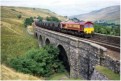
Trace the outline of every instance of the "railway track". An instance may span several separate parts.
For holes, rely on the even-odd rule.
[[[111,44],[104,41],[101,41],[97,39],[92,38],[94,37],[90,38],[86,38],[82,37],[81,38],[78,36],[76,36],[76,38],[90,42],[98,44],[105,47],[110,50],[118,52],[120,52],[120,45],[114,45],[116,44],[111,45],[113,44],[109,45]],[[74,34],[73,36],[75,36]],[[69,33],[69,35],[70,35],[70,34]]]
[[[83,38],[85,37],[78,35],[73,34],[75,33],[68,32],[64,33],[66,32],[58,32],[61,33],[67,34],[74,37],[78,39],[84,40],[90,42],[98,44],[105,47],[109,50],[113,51],[120,54],[120,45],[117,45],[113,44],[113,45],[109,43],[104,41],[100,41],[100,39],[94,39],[93,37],[91,38]],[[55,30],[50,30],[53,31]],[[54,31],[57,32],[59,31]],[[45,27],[44,29],[46,29]],[[48,28],[47,30],[49,30]],[[42,26],[42,28],[43,28],[43,27]]]
[[[103,41],[99,41],[97,38],[97,40],[93,39],[89,39],[89,41],[100,45],[105,47],[111,50],[115,51],[120,52],[120,46],[114,45],[116,44],[111,45],[109,45],[111,44]]]

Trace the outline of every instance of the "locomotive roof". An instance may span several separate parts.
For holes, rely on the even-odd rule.
[[[83,22],[85,21],[81,22],[60,22],[63,24],[77,24],[84,25],[88,23],[93,24],[91,21]]]
[[[83,25],[88,23],[93,24],[91,21],[86,21],[88,22],[78,22]]]

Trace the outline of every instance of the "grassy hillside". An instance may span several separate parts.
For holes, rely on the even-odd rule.
[[[28,50],[32,48],[36,48],[38,47],[37,40],[35,39],[27,33],[26,29],[23,27],[22,23],[18,23],[18,21],[22,21],[20,20],[14,19],[14,22],[13,19],[7,18],[2,18],[1,27],[1,47],[2,45],[1,49],[2,63],[6,63],[12,58],[16,56],[22,55],[23,54]]]
[[[2,74],[1,79],[4,80],[11,80],[9,79],[14,80],[42,80],[43,78],[36,77],[28,74],[24,74],[19,72],[17,72],[11,68],[6,67],[5,65],[1,65],[0,67],[2,68],[1,72],[2,70]]]
[[[7,18],[5,17],[10,18],[16,18],[18,14],[19,15],[23,15],[22,16],[23,19],[27,17],[35,17],[40,16],[46,18],[48,15],[48,17],[53,16],[58,18],[63,21],[64,20],[65,20],[67,19],[62,16],[58,15],[55,13],[47,9],[33,8],[19,7],[8,7],[2,6],[1,9],[2,13],[1,14],[2,17]]]
[[[38,78],[33,78],[31,75],[30,78],[28,74],[27,76],[25,75],[20,73],[20,75],[13,70],[8,67],[8,61],[9,62],[11,58],[13,58],[17,56],[19,57],[20,55],[24,54],[29,50],[32,48],[37,48],[39,47],[37,42],[39,42],[31,35],[29,35],[26,29],[23,25],[24,19],[28,17],[35,17],[40,16],[45,18],[47,16],[55,16],[62,20],[65,20],[65,18],[61,16],[59,16],[56,14],[48,10],[44,9],[25,8],[23,7],[8,7],[2,6],[1,9],[2,13],[1,14],[1,54],[2,68],[1,66],[2,72],[2,79],[5,80],[5,79],[10,80],[22,79],[20,80],[28,79],[26,80],[31,79],[40,79]],[[22,18],[20,19],[17,18],[18,15],[22,15]],[[7,66],[4,66],[4,64],[7,65]]]

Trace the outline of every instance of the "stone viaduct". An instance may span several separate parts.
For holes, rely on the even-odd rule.
[[[37,27],[33,22],[34,32],[34,33],[38,40],[40,46],[43,46],[49,44],[53,44],[57,47],[59,48],[60,52],[60,56],[61,60],[63,60],[65,67],[69,73],[71,78],[79,78],[90,79],[91,75],[93,72],[95,65],[99,64],[100,66],[102,63],[102,59],[104,59],[104,54],[105,56],[106,52],[107,49],[103,47],[96,44],[92,43],[79,39],[76,38],[70,35],[65,34],[57,32],[52,31],[39,27]]]

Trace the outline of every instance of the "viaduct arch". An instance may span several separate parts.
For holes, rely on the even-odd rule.
[[[70,73],[70,66],[69,62],[66,51],[65,50],[63,46],[61,45],[56,46],[59,48],[59,58],[62,62],[63,60],[63,65],[64,65],[66,70]]]
[[[50,40],[47,38],[45,41],[46,46],[47,45],[50,44]]]

